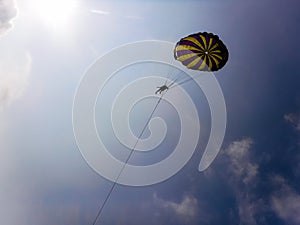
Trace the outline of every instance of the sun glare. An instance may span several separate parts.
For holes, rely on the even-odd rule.
[[[34,2],[32,5],[36,14],[40,17],[40,19],[48,25],[53,27],[55,28],[64,27],[71,20],[72,16],[74,13],[76,8],[76,4],[75,0],[34,0]]]

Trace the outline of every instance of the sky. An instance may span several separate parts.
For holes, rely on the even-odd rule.
[[[175,43],[182,37],[201,31],[213,32],[221,38],[229,50],[229,60],[222,70],[215,73],[224,95],[227,112],[226,134],[219,154],[207,170],[199,173],[198,165],[207,141],[211,123],[208,104],[202,92],[192,83],[182,85],[194,101],[201,121],[201,134],[195,153],[186,165],[174,176],[160,183],[144,187],[116,186],[97,223],[108,225],[115,224],[226,225],[300,225],[300,89],[299,67],[300,55],[296,44],[300,37],[299,25],[300,17],[298,0],[255,0],[251,1],[233,0],[176,0],[114,1],[82,0],[14,0],[0,0],[0,153],[0,224],[16,225],[39,224],[49,225],[56,224],[88,225],[92,223],[112,184],[93,170],[86,162],[77,146],[72,126],[72,105],[77,88],[86,71],[99,57],[119,46],[136,41],[159,40]],[[112,103],[113,94],[126,82],[136,79],[140,70],[160,71],[165,75],[168,69],[154,63],[146,63],[119,70],[111,84],[115,89],[104,92],[107,96],[95,106],[99,113],[96,121],[99,126],[103,123],[108,125],[99,129],[105,143],[115,150],[116,157],[121,159],[124,154],[112,132],[107,109]],[[141,153],[136,154],[132,162],[141,165],[158,161],[170,154],[170,148],[176,144],[181,128],[176,124],[178,117],[171,105],[163,102],[157,110],[156,115],[161,116],[169,128],[165,140],[156,151],[143,158]],[[130,121],[133,133],[137,133],[149,113],[155,99],[146,99],[134,107]],[[146,129],[145,137],[150,133]],[[121,77],[132,74],[125,79]]]

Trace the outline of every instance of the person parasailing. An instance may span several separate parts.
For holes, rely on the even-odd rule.
[[[157,94],[159,93],[160,94],[163,92],[168,90],[170,88],[165,84],[159,87],[156,87],[159,89],[154,93]]]

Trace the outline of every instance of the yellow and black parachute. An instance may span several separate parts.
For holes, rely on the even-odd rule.
[[[175,47],[174,51],[174,55],[175,59],[179,61],[188,68],[190,69],[204,71],[216,71],[222,68],[226,63],[228,59],[229,54],[227,49],[223,42],[220,40],[218,36],[211,33],[204,32],[200,32],[195,34],[192,34],[179,40]]]

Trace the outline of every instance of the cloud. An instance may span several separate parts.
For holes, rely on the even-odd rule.
[[[241,192],[237,194],[237,196],[238,212],[241,224],[254,225],[260,224],[257,220],[257,215],[259,214],[263,214],[263,212],[267,210],[266,209],[264,199],[260,199],[256,196],[253,194],[245,192],[243,193]]]
[[[274,178],[276,187],[277,186],[279,186],[279,189],[271,195],[271,204],[272,208],[277,215],[287,223],[290,224],[300,224],[300,194],[296,192],[293,188],[289,186],[285,180],[281,177],[277,176],[278,177]]]
[[[111,12],[100,10],[90,10],[90,12],[102,15],[109,15],[110,13]]]
[[[177,202],[165,200],[160,198],[155,194],[154,195],[154,202],[158,204],[161,208],[172,213],[182,223],[179,224],[192,224],[196,223],[199,219],[200,207],[199,209],[198,200],[194,197],[189,195],[185,195],[181,201],[182,202]]]
[[[17,15],[17,9],[16,4],[14,0],[0,0],[0,35],[2,35],[6,33],[12,26],[12,21]]]
[[[271,183],[268,179],[268,186],[276,191],[266,193],[262,196],[257,190],[258,187],[267,181],[262,181],[259,172],[259,166],[254,160],[258,161],[258,157],[254,158],[255,155],[251,153],[253,142],[252,138],[245,138],[241,140],[232,142],[223,152],[223,156],[226,163],[226,167],[224,171],[222,171],[227,183],[232,189],[234,192],[238,211],[239,221],[240,224],[254,225],[261,224],[265,224],[265,216],[269,213],[273,212],[288,224],[300,224],[300,194],[295,191],[292,187],[288,185],[285,179],[280,176],[272,174],[271,179]],[[294,114],[286,114],[285,119],[290,122],[298,124],[298,117]]]
[[[284,119],[288,122],[289,122],[294,126],[296,130],[300,131],[300,115],[295,113],[289,113],[284,115]]]
[[[28,83],[29,75],[31,67],[31,58],[29,53],[19,52],[12,52],[7,50],[0,52],[0,111],[1,111],[15,100],[19,98],[23,93],[24,90]]]
[[[241,140],[232,142],[227,149],[224,149],[222,155],[220,155],[224,167],[220,174],[226,185],[231,188],[235,197],[237,212],[236,212],[239,219],[238,224],[245,224],[250,225],[265,224],[268,219],[266,215],[270,215],[270,213],[275,213],[276,216],[284,221],[284,224],[300,224],[300,194],[281,176],[274,174],[267,173],[269,180],[262,179],[262,176],[266,177],[263,171],[259,171],[259,164],[260,158],[251,152],[254,141],[250,138],[245,138]],[[292,123],[298,131],[300,119],[300,115],[294,114],[286,114],[284,117],[285,120]],[[260,187],[265,187],[272,190],[262,195]],[[218,170],[214,169],[213,173],[207,175],[214,174]]]
[[[230,163],[228,168],[230,173],[232,173],[234,179],[238,180],[242,180],[243,184],[248,184],[254,180],[257,174],[258,165],[255,163],[251,162],[251,158],[250,149],[254,141],[250,138],[245,138],[240,141],[236,141],[230,144],[229,147],[225,150],[225,154],[228,156]]]
[[[265,200],[258,197],[253,189],[259,181],[258,174],[258,164],[254,161],[252,151],[251,153],[253,142],[252,138],[244,138],[244,139],[232,142],[223,152],[221,156],[225,163],[225,167],[222,173],[223,178],[228,185],[234,192],[235,197],[238,211],[238,216],[241,224],[253,225],[260,224],[257,220],[257,215],[265,211]]]
[[[229,160],[228,170],[229,176],[231,178],[233,189],[235,190],[239,217],[242,224],[256,225],[257,223],[255,217],[258,212],[263,208],[261,200],[257,199],[255,195],[251,194],[251,191],[248,187],[250,183],[255,184],[256,180],[258,165],[251,161],[251,147],[253,144],[253,140],[250,138],[245,138],[239,141],[235,141],[229,145],[229,147],[224,151]]]

